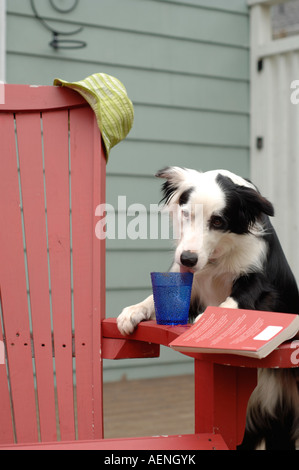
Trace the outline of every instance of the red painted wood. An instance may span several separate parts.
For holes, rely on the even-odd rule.
[[[188,326],[175,326],[157,325],[156,321],[147,321],[139,324],[137,328],[131,335],[127,336],[127,339],[147,342],[151,342],[157,344],[168,346],[171,341],[172,341],[185,331]],[[103,337],[112,338],[118,338],[123,339],[124,337],[119,331],[117,327],[116,318],[106,318],[102,323],[102,331]]]
[[[108,359],[122,359],[127,358],[148,358],[159,357],[160,353],[160,345],[152,343],[141,342],[137,341],[132,341],[125,339],[118,339],[102,338],[102,352],[103,358]]]
[[[44,112],[42,116],[45,169],[45,177],[47,208],[47,218],[52,308],[56,379],[60,434],[62,440],[75,440],[74,396],[73,391],[72,328],[71,287],[70,227],[69,160],[68,123],[68,111],[58,111]]]
[[[224,433],[222,435],[226,443],[230,449],[235,449],[237,442],[236,443],[237,437],[236,435],[238,418],[237,402],[238,392],[237,386],[238,378],[238,371],[235,367],[230,367],[214,364],[214,412],[213,425],[215,432]],[[245,428],[245,419],[243,425],[243,432]]]
[[[100,288],[99,263],[96,268],[93,262],[100,263],[99,257],[93,255],[96,244],[94,228],[94,216],[95,212],[93,188],[94,182],[94,164],[93,153],[95,149],[94,130],[94,118],[92,110],[86,108],[71,111],[70,116],[71,148],[71,185],[72,207],[72,224],[74,296],[75,336],[77,395],[78,427],[79,439],[91,439],[102,436],[102,415],[96,403],[101,401],[100,379],[101,375],[101,363],[96,361],[100,358],[100,344],[99,339],[95,339],[95,335],[99,337],[101,314],[94,290]],[[96,272],[97,282],[92,278]],[[100,165],[100,156],[98,155],[98,165]],[[97,141],[98,149],[100,144]]]
[[[205,361],[195,360],[195,433],[208,432],[213,432],[220,433],[230,449],[235,449],[237,445],[241,442],[244,434],[246,418],[246,412],[248,400],[257,382],[257,371],[253,368],[234,367],[215,364],[209,361]]]
[[[214,367],[213,363],[201,361],[196,359],[194,363],[195,398],[195,433],[209,432],[213,432],[214,422]]]
[[[4,329],[7,346],[8,361],[16,436],[20,442],[33,442],[38,440],[37,423],[33,372],[29,320],[22,231],[21,206],[18,178],[16,146],[13,114],[0,114],[0,217],[3,222],[0,232],[0,282]],[[11,437],[11,431],[8,430],[7,438]]]
[[[95,118],[93,114],[93,154],[93,204],[92,213],[93,217],[92,238],[93,260],[93,290],[92,297],[93,327],[92,331],[93,335],[93,362],[92,366],[93,380],[93,431],[95,439],[103,438],[104,430],[103,407],[103,372],[102,349],[102,337],[101,324],[106,314],[106,249],[105,240],[100,240],[96,237],[95,230],[95,219],[96,209],[99,204],[103,204],[106,200],[106,159],[99,129]]]
[[[3,450],[109,450],[113,451],[118,450],[174,450],[178,453],[182,450],[227,450],[227,446],[220,435],[209,433],[211,434],[195,434],[171,436],[163,436],[147,437],[128,439],[110,439],[87,441],[77,441],[65,443],[57,442],[58,443],[24,445],[0,448]]]
[[[40,113],[16,114],[16,122],[20,168],[24,217],[25,235],[27,254],[31,312],[32,323],[38,397],[39,416],[41,437],[43,441],[57,440],[53,368],[49,287],[45,204],[44,191],[42,142]]]
[[[230,449],[236,449],[236,446],[241,443],[244,434],[246,419],[246,413],[248,401],[251,394],[257,383],[257,370],[252,368],[244,368],[214,364],[214,379],[213,388],[214,392],[213,399],[213,428],[214,432],[220,433]]]
[[[73,107],[84,106],[88,106],[85,100],[76,92],[72,90],[60,87],[46,86],[14,85],[8,84],[10,85],[5,85],[5,103],[0,105],[0,111],[11,111],[15,112],[20,111],[27,111],[46,110],[62,108],[68,109]]]

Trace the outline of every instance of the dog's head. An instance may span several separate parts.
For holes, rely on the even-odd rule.
[[[174,230],[179,234],[175,257],[175,262],[180,265],[182,270],[200,271],[208,265],[217,264],[225,257],[232,255],[234,250],[241,245],[240,241],[251,240],[263,232],[263,220],[267,215],[274,216],[274,210],[272,204],[260,194],[252,183],[226,170],[216,170],[203,173],[193,170],[176,167],[168,167],[159,171],[155,176],[166,179],[162,187],[163,196],[162,200],[173,216]],[[242,244],[249,249],[250,243]]]

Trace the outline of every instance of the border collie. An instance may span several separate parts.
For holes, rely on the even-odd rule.
[[[182,227],[180,237],[177,241],[173,265],[170,271],[190,271],[194,273],[190,310],[190,321],[195,321],[208,305],[235,308],[293,313],[299,313],[299,295],[297,285],[269,217],[274,215],[273,205],[264,198],[252,183],[226,170],[219,170],[204,172],[176,167],[168,167],[159,171],[155,176],[166,179],[162,188],[164,205],[173,215],[174,226]],[[258,383],[250,398],[248,405],[245,433],[240,449],[255,449],[261,447],[268,449],[295,449],[295,443],[299,436],[299,413],[298,368],[285,370],[281,369],[260,369]],[[124,334],[130,334],[139,322],[155,318],[153,297],[149,296],[142,302],[124,309],[117,319],[119,331]]]

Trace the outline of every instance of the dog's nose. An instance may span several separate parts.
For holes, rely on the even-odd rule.
[[[196,264],[198,260],[198,256],[194,253],[190,251],[183,251],[180,258],[181,264],[187,267],[194,267]]]

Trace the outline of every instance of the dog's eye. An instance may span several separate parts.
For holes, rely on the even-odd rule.
[[[213,228],[219,229],[223,227],[224,225],[224,221],[222,217],[218,216],[213,216],[210,221]]]

